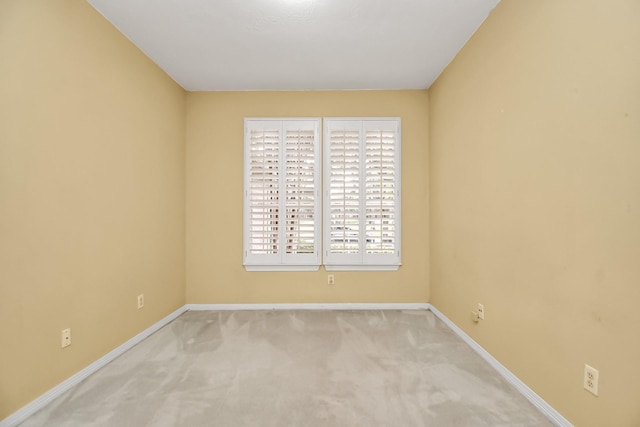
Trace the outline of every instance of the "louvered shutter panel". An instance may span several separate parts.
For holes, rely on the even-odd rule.
[[[399,119],[388,120],[364,119],[325,119],[324,142],[325,149],[324,178],[325,182],[324,235],[325,242],[324,263],[329,269],[355,270],[360,269],[396,269],[400,264],[400,138]]]
[[[330,134],[330,194],[329,198],[330,224],[330,249],[332,253],[353,254],[359,252],[360,229],[359,224],[360,186],[360,164],[359,131],[344,130],[332,130]]]
[[[286,125],[290,128],[286,130],[285,146],[286,170],[285,188],[286,206],[286,225],[285,234],[287,254],[313,254],[317,251],[316,227],[317,215],[315,210],[318,199],[315,193],[320,189],[316,182],[316,170],[319,166],[316,157],[316,142],[317,137],[315,129],[300,129],[295,123]]]
[[[267,127],[249,130],[249,193],[248,197],[249,209],[249,254],[272,255],[278,254],[280,246],[279,239],[280,188],[279,180],[280,158],[280,137],[281,131],[278,127]]]
[[[320,219],[321,215],[320,194],[320,160],[319,119],[298,120],[294,119],[245,119],[245,219],[244,264],[250,270],[287,269],[280,267],[292,266],[296,269],[317,269],[320,263]]]
[[[395,250],[395,217],[396,181],[395,131],[374,122],[366,124],[365,137],[365,210],[366,220],[365,229],[366,243],[365,248],[367,254],[393,254]]]

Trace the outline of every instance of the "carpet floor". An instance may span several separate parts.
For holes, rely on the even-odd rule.
[[[21,427],[40,426],[310,426],[474,426],[552,426],[548,420],[445,325],[429,311],[204,311],[187,312],[58,398],[23,423]]]

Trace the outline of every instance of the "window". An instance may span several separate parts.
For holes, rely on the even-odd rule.
[[[320,119],[255,119],[245,119],[244,216],[244,251],[243,262],[247,271],[317,270],[322,262],[328,270],[397,270],[400,264],[400,119],[329,118],[324,120],[324,138],[321,146]],[[324,164],[321,163],[321,148],[324,148]],[[324,204],[321,191],[324,182]]]
[[[317,270],[320,264],[321,250],[321,172],[320,119],[245,119],[244,236],[244,266],[249,271],[289,270]]]
[[[332,118],[324,120],[324,263],[327,270],[397,270],[400,264],[400,119],[352,119]]]

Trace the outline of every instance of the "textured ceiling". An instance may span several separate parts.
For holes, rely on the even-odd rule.
[[[191,91],[226,90],[322,90],[363,89],[427,89],[484,20],[500,0],[88,0],[96,9],[184,88]]]

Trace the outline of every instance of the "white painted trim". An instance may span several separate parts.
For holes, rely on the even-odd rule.
[[[324,264],[325,270],[328,271],[397,271],[401,265],[396,264],[394,265],[376,265],[372,264],[370,265],[366,264],[356,265],[338,265]]]
[[[431,304],[423,303],[292,303],[290,304],[188,304],[185,306],[187,311],[215,311],[238,310],[428,310]]]
[[[320,267],[320,264],[310,265],[277,264],[269,265],[257,265],[245,264],[244,267],[247,272],[267,272],[290,271],[318,271]]]
[[[513,386],[531,403],[539,410],[555,425],[559,427],[572,427],[574,426],[557,411],[510,371],[481,346],[437,309],[429,304],[432,312],[467,344],[508,382]]]
[[[23,422],[29,417],[47,405],[67,391],[136,345],[155,332],[175,319],[186,311],[186,306],[183,306],[135,336],[62,382],[0,422],[0,427],[13,427]]]

